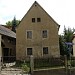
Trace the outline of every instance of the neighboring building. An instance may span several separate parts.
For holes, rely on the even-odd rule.
[[[10,62],[16,60],[16,34],[12,31],[9,29],[5,27],[0,25],[0,57],[1,57],[3,62]]]
[[[59,26],[52,18],[53,17],[49,16],[47,12],[35,1],[34,3],[29,10],[25,16],[24,16],[19,25],[17,28],[16,33],[16,39],[17,37],[16,42],[16,59],[19,60],[24,60],[25,58],[30,56],[31,55],[35,56],[34,57],[34,58],[41,57],[58,57],[60,56],[59,43],[59,38],[58,34]]]
[[[73,55],[75,58],[75,33],[72,35],[74,35],[73,38],[72,43],[73,41]]]
[[[3,26],[11,30],[12,30],[12,26],[2,25],[0,26]]]

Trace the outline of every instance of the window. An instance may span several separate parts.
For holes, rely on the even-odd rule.
[[[27,55],[32,55],[32,48],[27,48]]]
[[[27,31],[27,39],[32,39],[32,31]]]
[[[47,38],[47,30],[43,30],[42,32],[42,36],[43,38]]]
[[[41,22],[41,18],[37,18],[37,22]]]
[[[48,47],[43,47],[43,54],[48,54]]]
[[[32,18],[32,22],[35,22],[35,18]]]
[[[37,22],[41,22],[41,18],[37,18]],[[35,22],[35,18],[32,18],[32,22],[34,23]]]

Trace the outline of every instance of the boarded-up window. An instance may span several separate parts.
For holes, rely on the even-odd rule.
[[[42,32],[42,36],[43,38],[47,38],[47,30],[43,30]]]
[[[27,48],[27,55],[32,55],[32,48]]]
[[[32,31],[27,31],[27,39],[32,39]]]

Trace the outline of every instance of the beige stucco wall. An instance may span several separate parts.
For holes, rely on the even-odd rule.
[[[17,39],[16,40],[16,56],[17,60],[21,60],[26,58],[24,57],[27,57],[26,53],[27,55],[26,48],[31,47],[33,48],[33,56],[35,57],[39,57],[43,56],[42,49],[43,51],[43,47],[48,47],[49,49],[49,54],[45,56],[48,57],[54,56],[56,57],[60,56],[59,45],[58,29],[57,27],[58,27],[57,23],[55,23],[52,19],[41,7],[37,5],[36,7],[35,4],[34,4],[27,14],[24,16],[22,20],[17,29],[16,34]],[[31,36],[33,36],[31,40],[28,40],[26,37],[26,32],[27,30],[31,30],[33,35]],[[48,30],[48,37],[45,39],[42,38],[42,30]],[[38,19],[36,18],[41,18],[41,22],[38,22],[32,23],[32,18]]]
[[[2,52],[1,41],[1,34],[0,36],[0,57],[2,57]]]
[[[73,55],[75,58],[75,37],[73,40]]]

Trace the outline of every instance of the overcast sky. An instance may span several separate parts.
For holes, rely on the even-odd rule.
[[[60,28],[59,33],[63,33],[64,25],[68,28],[68,27],[73,28],[75,28],[75,0],[36,0],[38,2],[46,11],[60,26]],[[14,20],[13,19],[15,15],[16,17],[16,19],[21,20],[23,17],[27,12],[31,6],[34,2],[35,0],[4,0],[0,0],[0,24],[4,24],[8,21]]]

